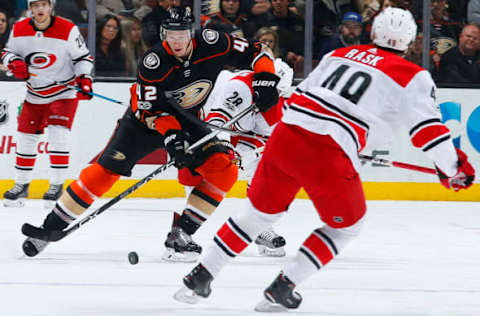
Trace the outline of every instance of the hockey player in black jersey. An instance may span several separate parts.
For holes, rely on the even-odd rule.
[[[191,173],[203,175],[204,181],[195,187],[187,199],[187,205],[181,215],[177,216],[165,243],[166,248],[170,251],[169,258],[175,260],[191,260],[201,252],[201,248],[190,237],[213,212],[236,181],[238,172],[231,150],[216,138],[191,153],[186,148],[207,134],[209,130],[187,119],[182,111],[187,111],[197,117],[212,89],[218,74],[226,65],[241,68],[252,68],[255,72],[254,79],[268,84],[256,85],[255,91],[257,108],[264,112],[277,103],[278,93],[276,86],[279,79],[274,73],[273,59],[269,51],[261,43],[233,37],[227,34],[207,29],[195,32],[189,8],[171,8],[161,30],[161,42],[145,53],[139,64],[137,81],[131,88],[131,106],[120,120],[110,140],[98,161],[82,170],[78,179],[70,184],[41,225],[44,230],[63,230],[87,209],[97,199],[110,189],[120,176],[130,176],[132,169],[139,159],[159,148],[165,148],[178,169],[188,168]],[[23,245],[23,250],[29,256],[36,256],[49,242],[28,236]],[[179,111],[178,106],[185,110]]]

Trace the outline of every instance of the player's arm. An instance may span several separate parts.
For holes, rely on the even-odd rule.
[[[265,45],[258,41],[252,41],[222,33],[231,44],[229,52],[229,59],[232,65],[241,68],[248,66],[254,71],[252,86],[254,94],[254,102],[258,109],[263,112],[266,111],[278,102],[278,93],[277,86],[280,79],[275,73],[274,59],[271,50]]]
[[[231,79],[226,82],[220,99],[218,104],[212,106],[205,120],[209,123],[219,126],[223,125],[239,113],[250,106],[252,103],[252,90],[244,81],[233,79]],[[230,127],[245,132],[253,130],[254,124],[254,113],[249,113],[251,114],[244,117]]]
[[[92,86],[93,80],[91,76],[93,68],[93,58],[90,53],[86,45],[85,41],[83,37],[79,31],[78,27],[74,25],[71,30],[67,42],[69,53],[71,57],[76,79],[77,86],[81,88],[84,93],[80,92],[76,94],[79,99],[91,99],[92,95],[86,94],[92,92]]]
[[[28,80],[30,76],[28,70],[28,66],[21,55],[16,52],[16,48],[18,44],[18,40],[13,36],[15,28],[15,25],[14,25],[10,34],[9,39],[6,44],[4,49],[1,51],[0,60],[3,65],[8,69],[9,73],[7,75],[13,74],[16,78],[24,80]]]
[[[463,188],[468,188],[473,183],[475,172],[468,160],[467,155],[459,149],[454,147],[451,138],[450,130],[442,123],[439,109],[436,103],[435,94],[436,87],[431,77],[426,71],[422,71],[414,77],[407,87],[408,105],[405,113],[411,141],[414,146],[422,150],[428,157],[434,161],[441,182],[446,188],[457,190]]]

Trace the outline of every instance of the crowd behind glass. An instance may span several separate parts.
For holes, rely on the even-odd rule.
[[[239,36],[258,39],[271,47],[276,57],[282,59],[294,69],[295,78],[302,78],[306,75],[304,69],[305,0],[201,0],[201,13],[200,26],[230,33]],[[193,0],[96,0],[95,18],[96,22],[95,43],[95,76],[100,77],[135,77],[138,61],[146,50],[160,41],[158,30],[169,6],[193,6]],[[480,0],[430,0],[430,55],[429,70],[438,84],[480,83]],[[336,48],[360,44],[368,44],[372,19],[382,9],[389,6],[396,6],[410,10],[416,18],[419,32],[407,53],[408,59],[422,66],[423,16],[423,0],[313,0],[313,67],[317,64],[323,55]],[[0,0],[0,48],[4,47],[14,22],[28,15],[25,0]],[[88,0],[55,0],[55,14],[71,19],[80,29],[86,39],[88,34]]]

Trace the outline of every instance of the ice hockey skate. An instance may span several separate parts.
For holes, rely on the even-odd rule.
[[[256,305],[255,311],[262,312],[281,312],[286,311],[289,309],[295,309],[299,306],[302,301],[302,297],[298,292],[294,291],[295,284],[290,280],[281,272],[278,276],[272,283],[264,292],[265,299]]]
[[[181,262],[195,262],[200,254],[202,250],[201,246],[194,242],[191,236],[178,226],[174,226],[167,236],[165,243],[166,250],[161,259],[168,261]]]
[[[46,241],[29,237],[23,242],[22,247],[22,249],[25,255],[29,257],[34,257],[44,250],[49,243],[50,242]]]
[[[3,197],[4,199],[4,203],[3,203],[5,207],[23,207],[25,204],[25,200],[28,195],[29,183],[23,184],[15,183],[15,186],[11,189],[5,192]]]
[[[200,299],[208,297],[211,293],[211,289],[210,285],[213,279],[213,277],[205,268],[202,264],[198,264],[188,275],[183,278],[183,282],[185,286],[179,290],[174,294],[174,299],[181,302],[192,304],[196,304]]]
[[[269,228],[269,229],[259,234],[255,241],[255,244],[258,245],[258,251],[261,256],[274,257],[282,257],[286,255],[284,247],[286,243],[285,239],[274,231],[273,228]]]
[[[62,193],[63,189],[63,185],[61,184],[51,184],[48,189],[43,196],[43,200],[45,201],[44,206],[47,209],[51,209],[54,207],[56,202],[60,197]]]

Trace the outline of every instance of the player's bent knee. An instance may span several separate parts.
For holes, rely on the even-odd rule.
[[[232,161],[229,155],[222,153],[216,153],[208,158],[204,164],[196,170],[203,176],[206,181],[224,192],[228,192],[233,186],[237,180],[238,176],[238,168]]]
[[[347,227],[341,228],[334,228],[330,226],[326,225],[319,229],[326,235],[330,237],[335,244],[339,252],[344,249],[347,244],[352,240],[358,236],[363,226],[364,220],[364,216],[358,220],[352,225]]]
[[[102,196],[105,193],[113,186],[115,182],[119,179],[120,175],[113,172],[103,167],[99,163],[95,163],[82,170],[79,178],[83,185],[93,194],[98,197]]]
[[[256,236],[267,228],[271,226],[281,217],[283,213],[273,214],[268,214],[260,211],[255,208],[248,198],[245,201],[244,207],[240,210],[234,213],[232,216],[233,221],[238,225],[250,236]]]

